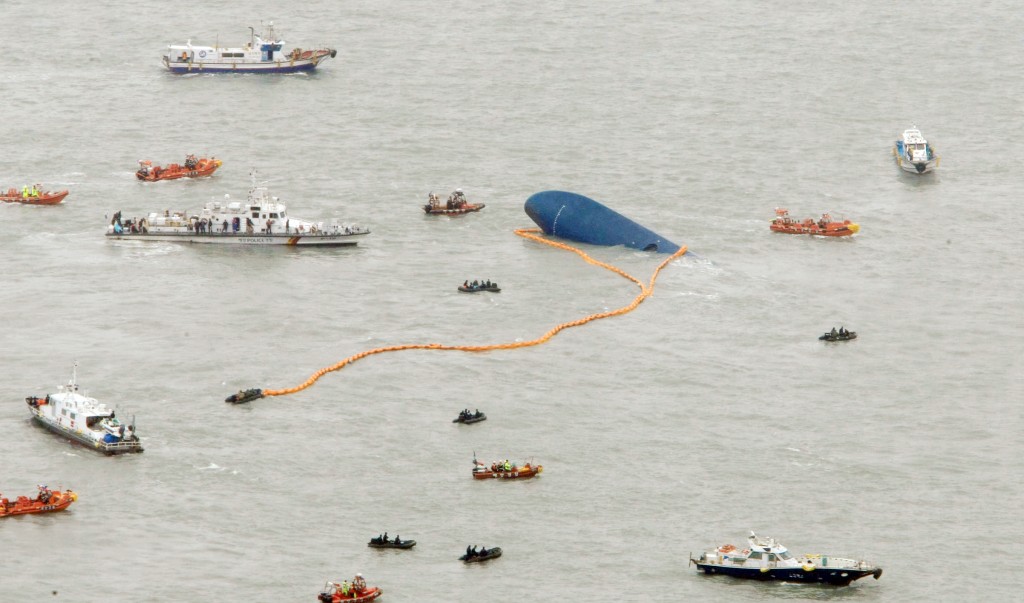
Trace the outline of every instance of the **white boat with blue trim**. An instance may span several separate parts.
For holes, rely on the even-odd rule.
[[[337,247],[357,245],[359,239],[370,233],[369,229],[351,224],[341,224],[335,220],[329,223],[308,221],[290,215],[285,204],[270,195],[266,186],[258,183],[254,171],[246,203],[231,201],[227,194],[224,201],[209,201],[200,211],[193,213],[166,210],[162,213],[151,213],[147,216],[124,219],[120,211],[116,212],[107,228],[106,237],[119,240],[154,241],[205,244],[271,245],[310,247]]]
[[[109,455],[144,452],[136,431],[134,417],[131,424],[126,424],[116,417],[114,410],[92,398],[79,393],[76,364],[69,384],[60,387],[58,393],[48,394],[43,398],[32,396],[25,398],[33,420],[50,430],[85,446]]]
[[[165,67],[173,73],[183,74],[194,73],[291,73],[315,70],[325,60],[336,57],[337,50],[325,47],[310,49],[295,47],[285,50],[286,40],[278,39],[271,21],[264,32],[257,34],[254,28],[250,26],[251,36],[250,41],[242,47],[198,46],[192,44],[190,39],[185,45],[169,45],[162,61]]]
[[[730,543],[702,553],[698,559],[690,558],[690,563],[697,565],[698,570],[710,575],[720,574],[747,579],[818,583],[845,586],[858,579],[871,575],[877,580],[883,573],[882,568],[865,561],[819,554],[795,556],[773,538],[759,537],[752,532],[748,538],[748,548],[741,551]]]
[[[938,167],[940,159],[936,154],[934,148],[930,145],[917,128],[913,127],[904,131],[901,139],[897,140],[893,148],[893,153],[900,168],[908,172],[921,174],[930,172]]]

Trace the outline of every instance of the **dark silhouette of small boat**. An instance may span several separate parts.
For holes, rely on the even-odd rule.
[[[842,332],[827,332],[820,336],[819,335],[819,340],[831,342],[846,341],[852,340],[857,338],[857,333],[852,331],[844,331]]]
[[[236,404],[240,404],[264,397],[261,389],[255,388],[254,389],[242,390],[235,394],[228,396],[225,400],[225,402]]]
[[[486,416],[483,412],[477,411],[475,413],[462,411],[458,417],[451,422],[455,423],[472,424],[486,420]]]
[[[494,547],[489,549],[484,548],[475,554],[465,554],[458,558],[466,563],[471,563],[484,561],[496,558],[502,556],[502,549],[499,547]]]
[[[457,289],[461,292],[471,293],[480,292],[492,292],[496,293],[501,291],[501,290],[496,283],[491,283],[487,284],[480,284],[460,285]]]
[[[380,536],[371,539],[368,543],[368,547],[382,549],[401,549],[403,550],[410,549],[416,545],[416,541],[411,539],[403,540],[398,538],[391,540],[385,541]]]

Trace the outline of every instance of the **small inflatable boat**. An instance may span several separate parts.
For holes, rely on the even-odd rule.
[[[466,414],[461,412],[460,416],[452,421],[454,423],[471,424],[483,421],[487,418],[485,414],[478,411],[479,412]]]
[[[471,563],[480,562],[496,558],[502,556],[502,549],[499,547],[494,547],[490,549],[485,549],[481,552],[474,555],[465,554],[458,558],[466,563]]]
[[[382,549],[398,549],[405,550],[410,549],[416,545],[416,540],[401,540],[397,539],[386,541],[379,540],[378,538],[373,538],[368,543],[368,547]]]
[[[830,332],[825,333],[819,337],[819,340],[831,342],[846,341],[852,340],[857,338],[857,332],[847,331],[842,334],[834,334]]]
[[[245,390],[241,390],[237,393],[227,397],[224,402],[238,404],[244,403],[264,397],[261,389],[255,388],[253,389]]]
[[[471,293],[480,292],[492,292],[496,293],[502,290],[493,282],[490,286],[485,285],[469,286],[461,285],[457,288],[461,292]]]

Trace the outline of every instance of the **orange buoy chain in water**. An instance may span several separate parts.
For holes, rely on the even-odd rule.
[[[576,253],[588,263],[604,268],[636,283],[641,289],[640,294],[629,304],[621,308],[589,315],[574,321],[559,324],[538,338],[528,341],[476,346],[432,344],[412,344],[381,347],[357,353],[333,365],[318,370],[305,382],[295,387],[284,389],[262,391],[262,396],[279,396],[291,394],[301,391],[311,386],[327,373],[338,371],[348,365],[371,355],[406,350],[455,350],[471,352],[480,352],[504,349],[512,349],[535,346],[546,342],[564,329],[583,325],[595,320],[625,314],[633,310],[651,294],[658,274],[670,262],[686,252],[685,246],[666,259],[656,268],[647,285],[619,268],[592,258],[580,249],[561,243],[545,239],[538,235],[540,229],[522,229],[514,231],[516,235],[541,243]]]

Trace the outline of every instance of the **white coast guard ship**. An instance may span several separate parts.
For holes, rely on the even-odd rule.
[[[165,67],[173,73],[290,73],[313,70],[323,61],[336,56],[337,50],[329,48],[305,49],[295,47],[285,52],[285,41],[276,37],[273,22],[269,22],[266,32],[258,34],[250,26],[251,36],[250,42],[241,47],[199,46],[193,45],[190,40],[184,45],[169,45],[162,61]]]
[[[877,580],[883,573],[882,568],[861,560],[837,557],[829,555],[805,555],[795,556],[773,538],[759,537],[750,531],[747,548],[741,551],[730,543],[704,552],[697,558],[690,557],[690,562],[707,574],[721,574],[735,577],[767,581],[774,580],[798,582],[823,583],[840,586],[845,586],[858,579],[871,575]]]
[[[290,215],[285,205],[276,197],[271,197],[266,187],[257,183],[254,171],[246,203],[231,201],[227,194],[225,200],[208,202],[198,213],[190,214],[182,211],[151,213],[147,217],[123,219],[119,210],[107,228],[106,236],[112,239],[217,244],[308,246],[332,247],[357,245],[358,239],[370,233],[367,228],[351,225],[307,221]]]
[[[67,386],[60,386],[58,393],[47,395],[43,398],[33,396],[25,398],[33,419],[50,430],[86,446],[110,455],[143,452],[143,448],[137,434],[133,417],[132,424],[125,424],[115,416],[115,411],[94,399],[79,393],[77,381],[77,362],[72,377]]]

